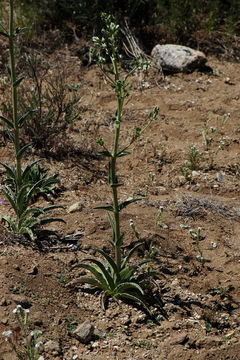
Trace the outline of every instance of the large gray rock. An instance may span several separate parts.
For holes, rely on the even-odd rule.
[[[197,68],[203,67],[206,63],[207,59],[203,52],[195,50],[185,46],[178,45],[174,45],[168,44],[170,45],[156,45],[153,49],[151,55],[156,66],[166,71],[175,72],[190,72]]]

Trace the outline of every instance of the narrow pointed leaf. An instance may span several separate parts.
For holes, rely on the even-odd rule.
[[[142,200],[142,198],[137,198],[133,199],[129,199],[119,204],[119,211],[126,207],[130,204],[135,202],[138,201]]]
[[[30,110],[21,116],[18,120],[18,124],[19,128],[23,126],[28,116],[32,114],[33,113],[37,112],[39,110],[33,109],[31,110]]]
[[[55,209],[61,209],[59,208],[64,209],[64,206],[60,205],[51,205],[53,206],[43,207],[42,210],[43,212],[47,212]]]
[[[10,177],[14,179],[15,179],[16,174],[14,169],[5,163],[4,162],[0,162],[0,166],[1,164],[6,170],[9,176]]]
[[[120,277],[122,281],[126,281],[131,279],[131,278],[134,273],[134,268],[129,266],[130,267],[127,267],[123,268],[120,272]]]
[[[113,212],[114,210],[112,206],[96,206],[98,207],[94,207],[94,209],[100,209],[104,210],[111,211]]]
[[[18,26],[15,30],[15,34],[17,35],[30,29],[29,27],[25,27],[19,28]]]
[[[123,242],[123,237],[125,236],[122,234],[116,242],[116,246],[121,247]]]
[[[16,214],[18,213],[17,205],[16,202],[14,194],[13,194],[9,188],[5,186],[5,188],[1,189],[1,191],[5,196],[8,200]]]
[[[54,222],[61,222],[66,223],[64,219],[58,218],[49,218],[51,217],[47,218],[39,219],[39,224],[40,226]]]
[[[0,115],[0,120],[2,120],[9,128],[13,129],[14,127],[14,125],[12,121],[8,119],[3,116]]]
[[[117,265],[115,262],[107,253],[100,249],[95,250],[100,253],[104,258],[112,269],[114,274],[115,274],[117,278],[119,277],[119,273]]]
[[[37,190],[41,185],[43,181],[41,178],[39,181],[32,186],[26,195],[26,199],[27,203],[30,203],[31,199],[32,199],[32,197]],[[28,185],[27,186],[28,188]]]
[[[105,290],[104,289],[104,286],[103,288],[101,282],[96,279],[95,279],[91,277],[86,276],[82,276],[78,281],[81,283],[86,283],[91,285],[97,288]]]
[[[84,263],[80,263],[79,266],[80,267],[85,269],[91,272],[101,284],[101,288],[105,290],[109,289],[109,286],[107,282],[100,269],[99,270],[99,271],[93,266],[89,264]],[[92,259],[86,259],[84,260],[92,261]]]
[[[4,215],[3,214],[2,219],[6,221],[7,223],[12,229],[13,231],[17,230],[15,228],[15,221],[8,215]]]
[[[34,214],[35,217],[41,214],[44,214],[44,212],[41,208],[33,207],[34,208],[29,208],[24,211],[21,215],[22,218],[26,217],[31,214]]]
[[[107,157],[112,157],[112,155],[109,151],[105,150],[107,151],[99,151],[98,153],[99,155],[103,155]]]
[[[91,262],[97,265],[101,271],[107,282],[110,288],[110,289],[114,289],[115,285],[113,279],[104,265],[99,261],[95,259],[91,259]]]
[[[130,153],[132,152],[125,151],[121,151],[115,156],[118,157],[122,157],[128,155],[132,154]]]
[[[132,248],[127,255],[127,256],[123,259],[122,264],[123,269],[129,261],[132,256],[137,249],[144,244],[141,242],[139,243]]]
[[[120,284],[116,287],[115,291],[119,293],[124,292],[126,292],[126,290],[130,290],[132,289],[133,291],[137,291],[143,295],[144,295],[144,292],[142,288],[137,283],[133,282],[125,282]]]
[[[30,143],[25,145],[18,151],[18,152],[16,156],[17,159],[21,159],[24,153],[27,149],[28,148],[33,144]]]
[[[110,186],[113,187],[119,187],[125,185],[122,183],[111,183]]]
[[[26,234],[29,235],[30,239],[32,240],[34,239],[34,235],[32,230],[30,228],[26,227],[20,227],[22,228],[18,231],[22,234]]]
[[[120,298],[125,298],[133,301],[137,303],[139,303],[147,310],[150,315],[151,313],[151,311],[150,310],[143,299],[140,296],[131,294],[129,293],[122,293],[115,297]]]
[[[38,225],[39,225],[39,219],[32,217],[28,218],[26,218],[20,219],[20,220],[18,224],[19,230],[22,228],[27,228],[32,229]]]
[[[24,78],[25,77],[21,77],[17,79],[16,80],[13,84],[14,88],[15,87],[19,86],[22,81]]]
[[[23,179],[25,179],[28,175],[31,170],[31,169],[33,166],[41,161],[41,159],[39,159],[34,161],[28,165],[27,166],[23,171],[22,176]]]
[[[0,30],[0,35],[1,35],[8,38],[9,36],[9,34],[5,32],[1,31]]]

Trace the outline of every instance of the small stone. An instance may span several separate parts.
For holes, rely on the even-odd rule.
[[[191,187],[191,190],[195,192],[199,191],[200,187],[200,185],[198,184],[194,185]]]
[[[166,188],[163,186],[159,186],[157,190],[158,190],[158,194],[161,195],[166,195],[168,193]]]
[[[79,202],[75,203],[70,206],[69,207],[67,210],[68,213],[73,213],[78,211],[82,211],[84,207],[83,203],[82,202]]]
[[[38,269],[37,266],[33,266],[33,267],[28,270],[30,271],[27,271],[27,274],[31,275],[35,275],[38,273]]]
[[[8,318],[3,318],[2,320],[1,318],[1,323],[4,325],[8,325]]]
[[[105,333],[101,330],[97,328],[94,328],[94,333],[93,331],[94,337],[99,338],[103,337]]]
[[[32,306],[32,305],[28,298],[25,297],[21,295],[13,294],[11,298],[12,298],[12,299],[17,305],[21,305],[23,308],[28,309]]]
[[[180,184],[182,185],[186,183],[186,179],[183,175],[179,175],[177,178]]]
[[[199,176],[200,174],[200,173],[194,170],[193,170],[191,174],[193,179],[194,178],[195,178]]]
[[[235,82],[234,82],[228,77],[224,79],[224,83],[230,85],[235,85]]]
[[[180,333],[175,336],[173,336],[170,340],[170,344],[173,345],[178,345],[176,344],[182,345],[186,344],[189,339],[188,335],[185,333]]]
[[[75,337],[82,343],[86,344],[90,342],[93,339],[94,335],[94,326],[87,320],[81,324],[74,330],[73,335]]]
[[[49,340],[49,341],[45,343],[44,348],[45,352],[54,356],[60,355],[61,351],[60,347],[59,342],[51,340]]]
[[[0,300],[0,306],[7,306],[11,304],[11,301],[7,300],[4,298]]]
[[[42,316],[43,316],[42,312],[40,311],[36,311],[38,312],[33,312],[31,315],[31,320],[35,326],[37,326],[41,327],[43,324]]]
[[[216,180],[219,182],[223,182],[224,181],[224,177],[222,173],[220,172],[219,171],[216,175]]]

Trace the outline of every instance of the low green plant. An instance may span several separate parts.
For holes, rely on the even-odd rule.
[[[30,331],[29,324],[29,309],[24,309],[21,305],[17,305],[17,307],[13,311],[21,331],[20,336],[18,335],[16,336],[11,330],[5,331],[1,334],[4,336],[5,340],[9,342],[18,359],[21,360],[39,360],[42,346],[42,342],[38,339],[41,337],[42,333],[41,331],[37,330]]]
[[[181,174],[184,178],[186,182],[187,182],[191,181],[192,177],[192,174],[189,168],[189,167],[184,164],[184,165],[181,166],[180,171]]]
[[[34,197],[44,180],[40,179],[38,182],[32,183],[29,177],[33,167],[40,161],[38,160],[34,161],[23,168],[22,164],[23,158],[31,144],[22,144],[20,136],[20,132],[26,123],[27,119],[36,110],[32,109],[20,116],[18,112],[18,88],[24,77],[17,77],[16,70],[15,47],[15,40],[17,36],[26,30],[25,28],[19,28],[14,26],[14,0],[9,0],[9,28],[8,32],[2,24],[0,34],[8,39],[9,45],[9,58],[10,62],[9,69],[9,76],[11,84],[12,101],[11,105],[12,113],[12,118],[7,118],[1,115],[0,118],[8,129],[8,135],[13,145],[14,150],[15,164],[11,166],[5,163],[1,162],[0,163],[6,170],[7,182],[0,190],[6,197],[15,213],[15,217],[8,215],[4,215],[3,218],[11,231],[18,233],[27,234],[32,239],[34,235],[34,230],[42,225],[55,221],[63,221],[62,219],[47,217],[40,217],[49,211],[55,209],[60,206],[50,206],[41,208],[30,206]]]
[[[198,170],[200,165],[201,157],[201,153],[199,149],[194,145],[193,145],[188,148],[187,157],[187,161],[186,166],[191,170]]]
[[[199,227],[196,229],[189,229],[189,233],[193,241],[193,243],[196,247],[197,250],[199,254],[197,257],[197,258],[200,262],[204,262],[205,259],[203,255],[203,252],[200,245],[200,241],[201,241],[206,237],[202,235],[202,229],[203,228]]]
[[[45,199],[49,201],[51,197],[55,197],[57,194],[58,190],[56,184],[60,181],[57,173],[51,176],[48,175],[48,169],[39,165],[40,164],[35,164],[35,166],[32,166],[27,174],[26,183],[28,183],[30,189],[34,184],[38,183],[39,185],[35,192],[34,191],[34,196],[32,198],[32,202],[34,202],[41,196]],[[10,178],[9,173],[5,180],[5,185],[9,186],[13,192],[14,190],[14,179]]]
[[[151,345],[148,341],[144,340],[136,340],[138,341],[134,341],[133,344],[134,346],[142,348],[147,349],[149,350],[151,347]]]
[[[228,113],[222,116],[218,116],[214,119],[211,113],[209,113],[208,118],[204,126],[201,130],[201,134],[202,134],[205,151],[207,158],[210,170],[214,168],[215,163],[218,153],[226,147],[228,140],[226,136],[224,136],[224,129],[226,124],[230,118],[230,114]]]
[[[130,154],[129,149],[132,144],[139,138],[145,128],[156,119],[158,112],[158,108],[154,108],[150,114],[149,120],[144,128],[136,127],[134,132],[129,142],[125,145],[120,144],[123,117],[124,101],[129,95],[130,85],[127,80],[130,73],[126,74],[122,72],[120,67],[121,59],[118,48],[118,36],[119,26],[114,23],[110,15],[104,14],[102,16],[105,26],[102,31],[102,38],[94,37],[93,40],[96,46],[98,53],[97,60],[99,67],[114,90],[117,104],[114,121],[114,132],[111,150],[106,144],[104,139],[98,139],[97,142],[102,148],[101,154],[109,159],[109,170],[108,183],[112,193],[112,205],[98,207],[95,209],[102,209],[108,211],[108,217],[112,230],[112,237],[111,244],[114,254],[113,258],[106,252],[100,249],[95,250],[102,256],[104,261],[92,258],[87,258],[79,265],[90,272],[92,276],[82,276],[81,281],[90,284],[101,291],[102,306],[105,308],[106,300],[110,297],[117,299],[128,299],[141,304],[148,309],[145,297],[145,290],[150,284],[150,277],[156,274],[152,271],[145,271],[141,270],[142,265],[146,263],[147,259],[133,264],[130,262],[134,254],[141,244],[140,242],[132,248],[127,254],[122,249],[124,235],[121,231],[120,220],[120,215],[121,211],[131,204],[141,199],[138,198],[130,198],[120,203],[118,190],[123,184],[119,183],[117,173],[117,167],[119,159]]]

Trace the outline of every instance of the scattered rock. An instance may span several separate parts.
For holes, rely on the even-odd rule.
[[[37,326],[41,327],[43,325],[43,321],[42,319],[43,315],[41,311],[36,311],[38,312],[33,312],[31,315],[31,320],[35,326]]]
[[[185,345],[189,339],[188,335],[186,334],[188,333],[184,333],[182,332],[178,334],[172,337],[171,336],[170,343],[172,345],[177,345],[177,344],[181,345]]]
[[[6,317],[7,318],[3,318],[2,317],[1,322],[3,325],[8,325],[8,318]]]
[[[12,299],[17,305],[21,305],[23,308],[27,309],[31,307],[32,305],[28,298],[25,297],[21,295],[15,294],[13,294],[11,298],[12,298]]]
[[[51,340],[49,340],[49,341],[45,343],[44,348],[45,352],[54,356],[56,356],[60,354],[61,353],[61,349],[59,343],[59,342]]]
[[[33,267],[29,269],[26,273],[30,275],[36,275],[38,272],[38,267],[37,266],[33,266]]]
[[[196,69],[202,67],[207,63],[207,59],[204,53],[190,48],[185,46],[175,45],[169,44],[167,45],[156,45],[153,49],[151,54],[157,67],[159,67],[166,71],[175,72],[191,72]]]
[[[199,191],[200,187],[200,185],[198,184],[196,184],[192,186],[191,189],[191,190],[195,192]]]
[[[81,324],[74,330],[73,335],[74,336],[82,343],[86,344],[90,342],[93,339],[94,335],[94,326],[87,320]]]
[[[235,85],[236,83],[232,81],[232,80],[228,77],[224,79],[224,83],[230,85]]]
[[[219,171],[216,175],[216,180],[219,182],[223,182],[224,180],[224,175],[220,172]]]
[[[197,178],[200,174],[200,173],[194,170],[193,170],[191,174],[192,175],[192,179]]]
[[[79,202],[75,203],[70,206],[69,207],[67,210],[68,213],[73,213],[78,211],[82,211],[84,207],[83,203],[82,202]]]
[[[7,306],[11,304],[11,301],[9,300],[4,299],[6,298],[2,298],[0,301],[0,306]]]

